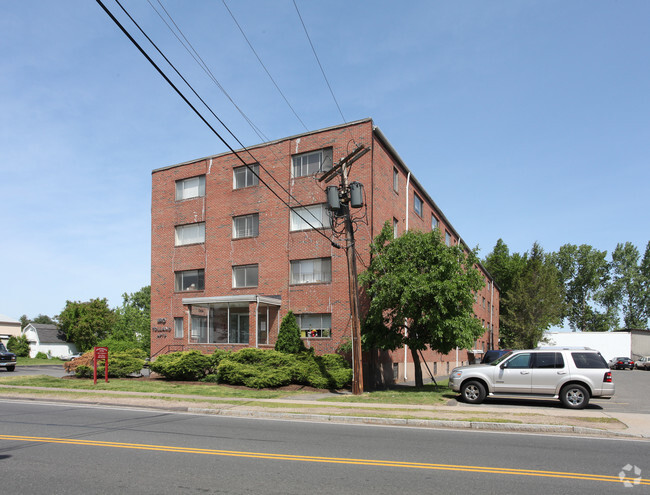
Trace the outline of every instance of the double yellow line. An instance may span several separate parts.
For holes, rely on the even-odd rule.
[[[10,435],[0,435],[0,440],[102,447],[178,453],[237,457],[288,461],[356,465],[379,467],[393,467],[411,469],[420,469],[467,472],[557,478],[619,483],[626,482],[638,485],[650,485],[650,480],[646,479],[592,474],[548,471],[475,466],[470,466],[396,461],[365,459],[325,457],[221,450],[141,444],[75,439]]]

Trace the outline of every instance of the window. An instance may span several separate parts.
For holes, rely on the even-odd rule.
[[[399,191],[399,173],[397,169],[395,168],[393,168],[393,188],[394,192],[398,193]]]
[[[509,360],[505,363],[505,367],[510,368],[522,369],[525,368],[530,368],[530,362],[531,354],[527,353],[521,353],[523,354],[518,354]]]
[[[414,192],[414,211],[420,216],[422,216],[423,210],[423,202],[421,198],[416,194]]]
[[[397,238],[398,236],[398,220],[394,218],[393,219],[393,234],[394,238]]]
[[[205,342],[207,338],[207,317],[203,316],[194,316],[194,314],[191,318],[191,338],[193,342]]]
[[[175,317],[174,320],[174,338],[183,338],[183,317]]]
[[[205,196],[205,175],[204,175],[176,181],[176,200],[178,201],[192,198]]]
[[[325,149],[298,155],[292,157],[292,177],[296,178],[315,174],[319,172],[324,172],[330,170],[332,167],[333,159],[332,148]]]
[[[236,239],[250,237],[257,237],[259,233],[259,213],[246,215],[233,218],[233,230],[232,237]]]
[[[564,361],[561,353],[557,352],[541,352],[535,354],[535,361],[534,368],[550,369],[556,368],[560,369],[564,368]]]
[[[306,338],[331,338],[331,314],[303,314],[301,315],[296,315],[298,325],[300,329],[301,337]]]
[[[252,164],[252,165],[237,167],[233,169],[233,189],[240,189],[258,185],[259,181],[258,177],[259,175],[259,164]]]
[[[292,231],[305,230],[313,228],[322,228],[326,225],[326,221],[329,223],[326,211],[325,204],[319,204],[303,207],[295,208],[291,210],[290,223],[290,230]]]
[[[439,220],[433,215],[432,214],[431,221],[431,226],[432,230],[435,230],[437,228],[439,228]]]
[[[451,246],[451,236],[449,232],[447,231],[445,231],[445,242],[447,246]]]
[[[322,258],[320,259],[311,259],[291,261],[291,274],[290,279],[292,284],[320,283],[331,282],[331,258]]]
[[[585,368],[589,369],[608,368],[608,365],[600,353],[576,352],[572,352],[571,355],[574,362],[577,368]]]
[[[181,271],[175,273],[175,291],[181,291],[204,290],[204,269]]]
[[[205,222],[190,224],[176,226],[175,231],[175,245],[178,246],[205,242]]]
[[[254,287],[258,285],[258,264],[252,265],[237,266],[233,267],[233,287],[236,288],[250,287]]]

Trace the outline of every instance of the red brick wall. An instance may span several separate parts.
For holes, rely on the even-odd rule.
[[[190,345],[188,338],[188,314],[182,303],[182,298],[224,296],[243,294],[276,295],[282,298],[279,317],[276,310],[270,323],[270,346],[275,343],[280,320],[290,308],[295,313],[332,313],[332,337],[328,339],[308,339],[306,343],[320,353],[334,352],[344,338],[350,336],[350,318],[345,251],[332,246],[329,241],[314,231],[289,232],[289,210],[263,184],[233,191],[233,168],[243,165],[233,154],[226,154],[154,171],[152,178],[152,327],[170,329],[152,332],[152,356],[167,351],[172,344],[212,351],[216,345]],[[373,134],[372,121],[366,120],[349,125],[282,140],[250,149],[253,157],[241,154],[247,163],[261,162],[268,171],[260,170],[260,175],[287,203],[308,205],[325,202],[324,187],[338,183],[338,177],[328,184],[319,183],[313,176],[291,179],[291,155],[332,147],[334,164],[350,153],[358,143],[371,147],[371,151],[354,163],[350,170],[350,181],[357,180],[364,185],[367,208],[352,211],[355,217],[366,217],[365,222],[359,222],[355,237],[361,262],[358,267],[360,273],[369,260],[369,244],[387,220],[398,219],[400,234],[406,225],[406,172]],[[289,285],[290,260],[332,257],[332,283]],[[193,222],[206,222],[206,243],[174,247],[174,226]],[[179,293],[174,292],[174,271],[205,269],[205,290]],[[430,230],[434,204],[429,204],[423,191],[417,191],[424,202],[422,217],[413,211],[413,194],[417,187],[412,179],[409,186],[409,229]],[[175,201],[175,180],[202,175],[206,176],[205,197]],[[232,239],[232,216],[259,213],[259,236],[254,238]],[[259,286],[239,290],[232,287],[232,266],[259,263]],[[174,339],[173,317],[184,317],[184,339]],[[481,297],[489,297],[488,289],[483,289],[475,310],[479,318],[488,320]],[[399,192],[393,192],[393,167],[399,170]],[[255,344],[253,309],[251,305],[250,346]],[[454,358],[430,353],[426,358],[444,361]],[[393,353],[397,360],[403,361],[404,350]],[[498,311],[493,318],[498,336]],[[218,347],[242,348],[244,344]],[[268,173],[288,191],[284,192]],[[323,233],[329,237],[332,231],[324,228]],[[482,341],[489,343],[488,331]],[[499,298],[495,289],[495,302]]]

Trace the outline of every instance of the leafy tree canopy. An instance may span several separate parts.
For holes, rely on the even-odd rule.
[[[484,278],[475,266],[479,262],[474,252],[464,252],[460,246],[446,246],[437,229],[431,232],[408,231],[394,240],[391,225],[387,222],[371,246],[371,261],[367,270],[360,275],[360,280],[370,300],[369,308],[363,327],[365,341],[383,349],[395,349],[408,344],[414,361],[416,386],[422,386],[422,374],[418,352],[429,347],[442,353],[447,353],[455,347],[471,348],[476,339],[485,333],[479,320],[473,316],[474,293],[484,286]]]
[[[588,245],[580,245],[566,244],[561,246],[558,252],[552,254],[552,258],[559,271],[560,279],[565,289],[565,315],[570,327],[575,331],[608,331],[614,323],[611,312],[604,313],[597,310],[595,303],[600,300],[603,288],[609,277],[609,266],[606,260],[607,251],[599,251]]]
[[[115,321],[115,314],[108,306],[107,299],[101,299],[97,298],[86,302],[76,302],[66,301],[66,305],[64,309],[58,317],[60,329],[65,333],[67,341],[75,343],[78,349],[82,352],[89,350],[100,340],[108,336]]]
[[[556,266],[538,243],[535,243],[527,257],[525,268],[512,287],[506,294],[507,310],[501,317],[505,327],[500,329],[503,342],[506,347],[525,349],[535,347],[542,340],[544,332],[552,325],[557,325],[561,323],[564,310],[564,293]]]
[[[150,346],[150,331],[151,323],[150,312],[151,290],[151,286],[147,286],[134,293],[130,294],[124,293],[122,305],[115,309],[115,322],[110,331],[110,338],[114,341],[121,341],[133,342],[135,346],[149,352]]]

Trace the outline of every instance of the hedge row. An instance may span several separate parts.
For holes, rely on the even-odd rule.
[[[334,354],[317,356],[310,352],[304,352],[297,354],[290,354],[273,350],[264,350],[253,348],[247,348],[236,352],[218,350],[213,355],[206,355],[196,351],[176,352],[160,356],[150,365],[151,370],[171,380],[200,380],[217,383],[246,386],[250,388],[272,388],[292,384],[310,385],[316,388],[329,389],[341,388],[351,383],[352,371],[349,365],[341,356]]]

